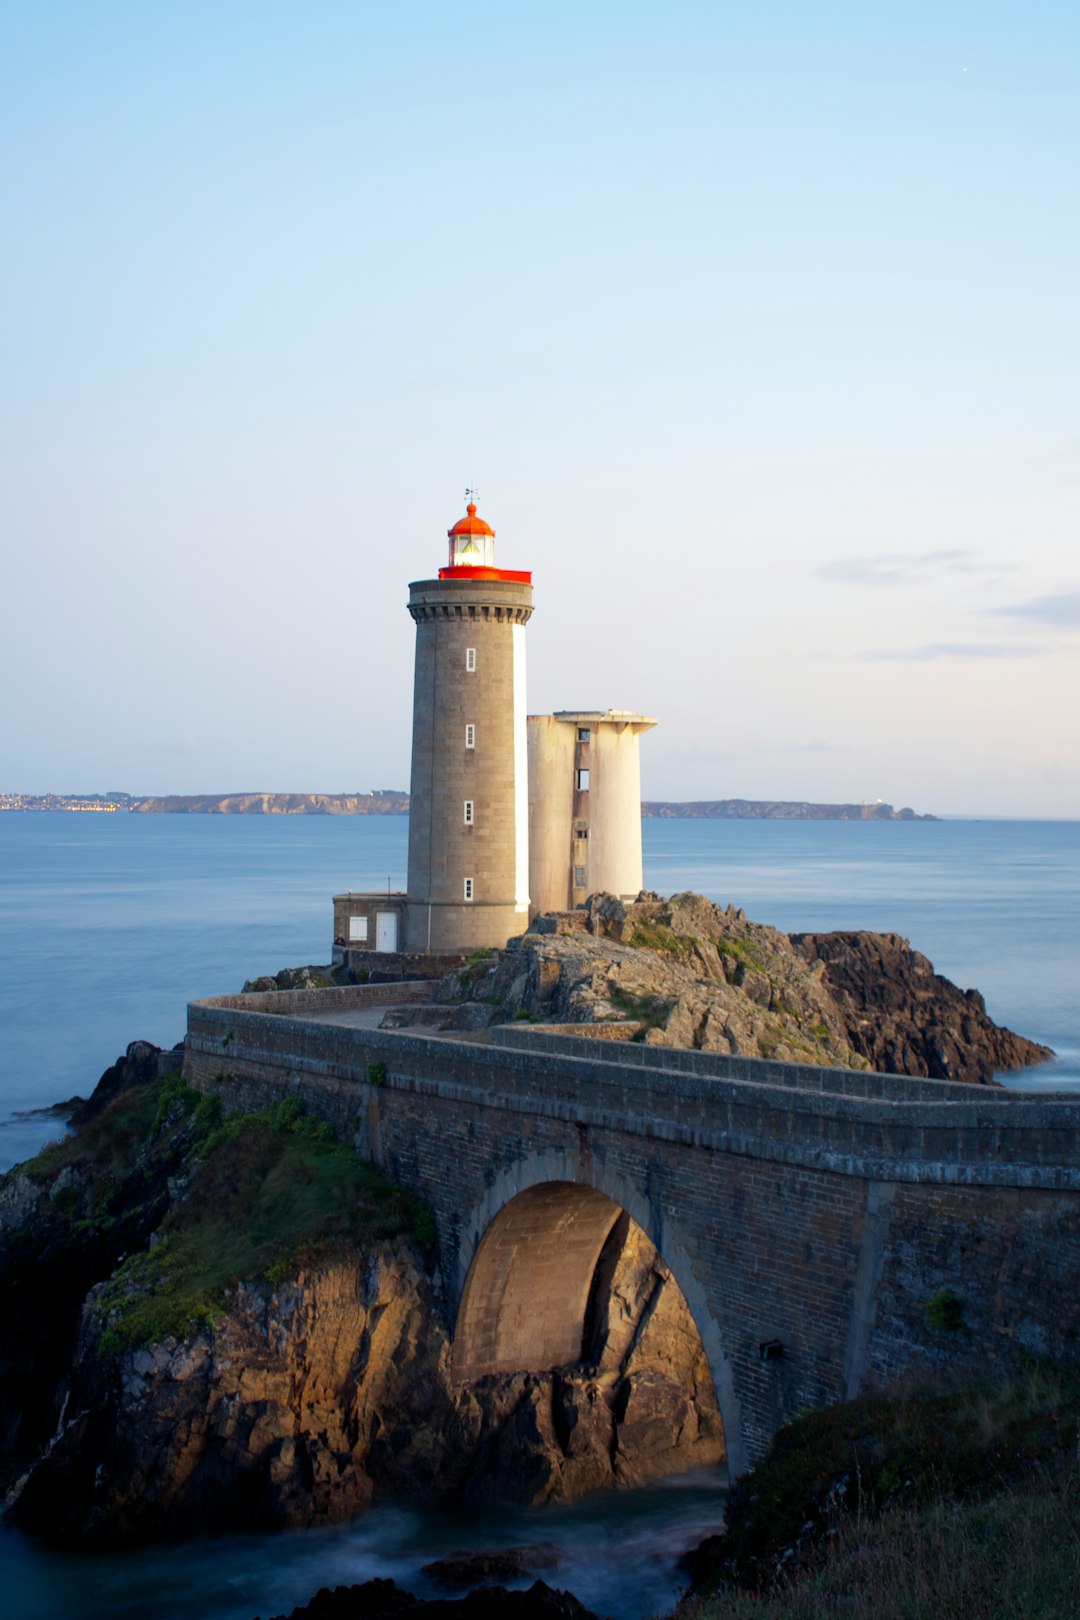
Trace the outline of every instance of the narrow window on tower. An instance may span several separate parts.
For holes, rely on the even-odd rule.
[[[475,672],[476,668],[476,650],[473,646],[466,648],[466,672]]]
[[[470,876],[464,879],[464,897],[465,901],[472,901],[473,897],[473,880]]]
[[[475,749],[475,737],[476,729],[475,724],[470,724],[465,725],[465,745],[466,749]]]
[[[577,789],[580,791],[588,791],[589,787],[589,769],[579,769],[577,772]]]
[[[464,800],[464,824],[467,826],[472,826],[474,821],[474,801],[470,800]]]

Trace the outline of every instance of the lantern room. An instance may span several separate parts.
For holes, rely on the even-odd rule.
[[[482,519],[478,517],[476,504],[470,500],[465,515],[448,532],[449,544],[449,565],[439,570],[439,580],[461,579],[475,581],[491,581],[498,580],[516,583],[531,583],[531,573],[526,571],[509,571],[496,569],[494,555],[494,530]]]
[[[486,522],[478,517],[476,505],[470,501],[467,508],[467,514],[448,531],[449,545],[449,564],[450,568],[471,567],[494,568],[494,531]]]

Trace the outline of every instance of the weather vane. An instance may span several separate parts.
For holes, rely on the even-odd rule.
[[[465,498],[467,506],[471,502],[478,505],[478,490],[474,487],[467,487],[465,490]]]

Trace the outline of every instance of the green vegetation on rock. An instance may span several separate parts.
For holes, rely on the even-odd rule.
[[[30,1175],[42,1180],[75,1163],[91,1169],[97,1189],[89,1221],[108,1220],[109,1195],[121,1176],[129,1183],[144,1161],[148,1177],[156,1148],[185,1124],[184,1158],[174,1169],[172,1202],[148,1249],[129,1255],[99,1291],[93,1307],[103,1330],[98,1351],[104,1356],[180,1334],[211,1320],[223,1308],[228,1290],[241,1282],[282,1281],[293,1270],[326,1262],[348,1248],[406,1232],[427,1250],[435,1244],[434,1220],[424,1204],[357,1157],[353,1148],[335,1140],[330,1126],[304,1116],[300,1102],[292,1097],[263,1112],[220,1118],[220,1103],[170,1079],[122,1095],[82,1132],[47,1149],[29,1168]]]
[[[690,1562],[696,1598],[679,1611],[695,1620],[767,1620],[840,1612],[857,1620],[919,1620],[1069,1614],[1080,1582],[1080,1372],[1031,1363],[1007,1381],[937,1385],[876,1394],[801,1417],[778,1433],[764,1461],[733,1488],[725,1533],[704,1543]]]

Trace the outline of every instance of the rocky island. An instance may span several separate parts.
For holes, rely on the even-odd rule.
[[[1048,1048],[993,1023],[977,990],[959,990],[899,935],[856,932],[790,935],[749,919],[742,910],[687,893],[667,898],[645,893],[634,903],[594,894],[583,909],[541,917],[501,952],[480,953],[459,972],[443,979],[431,993],[434,1010],[402,1009],[397,1018],[473,1030],[518,1019],[574,1027],[575,1032],[754,1057],[990,1084],[996,1072],[1036,1065],[1054,1055]],[[259,980],[248,988],[271,988],[277,981]]]

